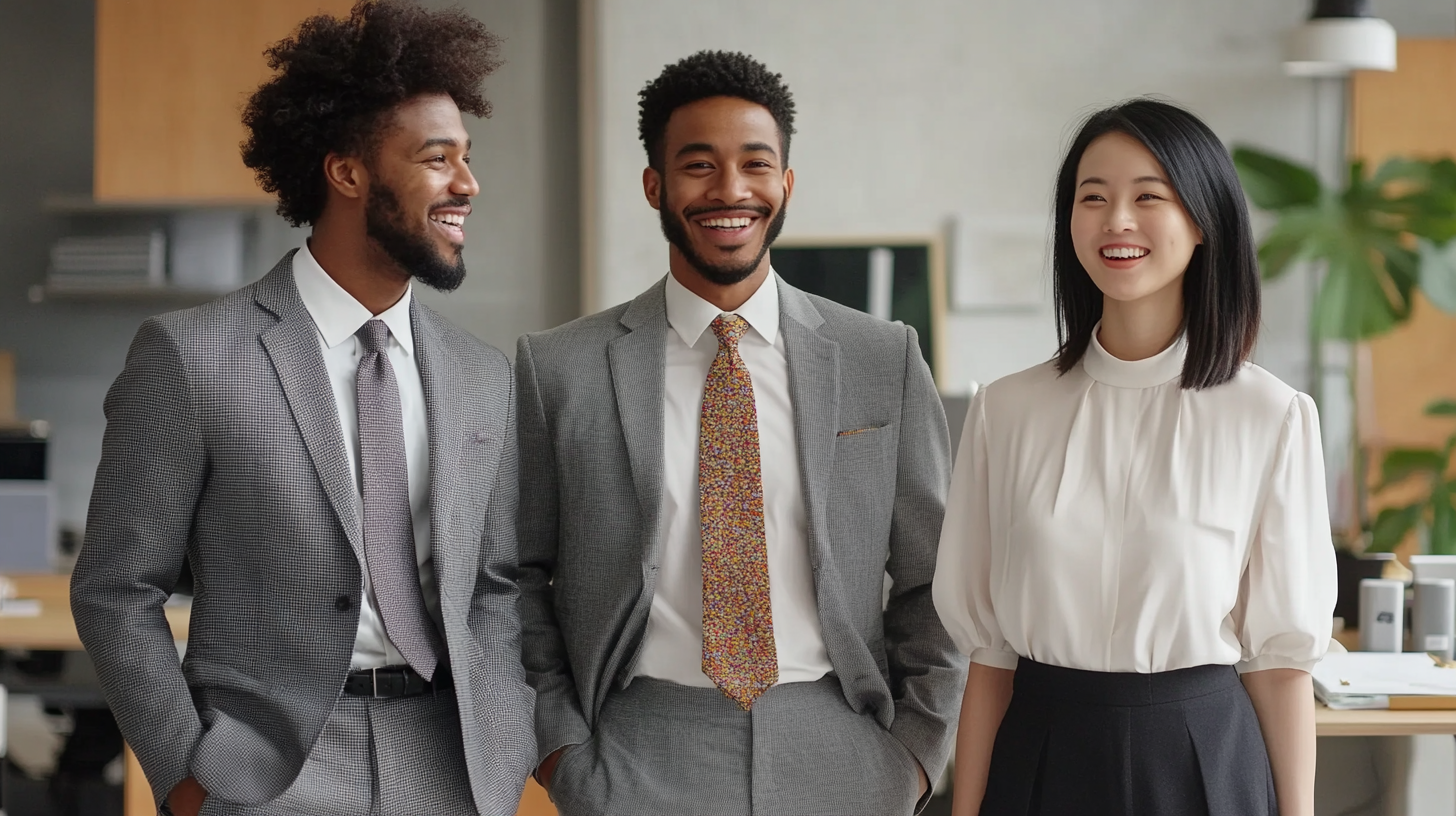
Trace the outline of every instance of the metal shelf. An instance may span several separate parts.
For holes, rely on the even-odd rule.
[[[118,286],[96,287],[58,286],[48,284],[37,284],[29,287],[27,295],[30,302],[38,304],[48,301],[104,301],[109,300],[133,302],[144,302],[148,301],[198,305],[215,299],[232,290],[218,290],[187,288],[167,285],[157,286]]]
[[[134,214],[165,213],[191,209],[272,210],[276,205],[276,200],[261,195],[256,198],[236,199],[103,201],[97,201],[88,195],[66,194],[50,194],[42,202],[42,211],[55,214]]]

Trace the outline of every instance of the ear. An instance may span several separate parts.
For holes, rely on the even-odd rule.
[[[662,179],[661,174],[650,166],[644,169],[642,178],[645,197],[652,208],[657,210],[661,210],[661,195]]]
[[[791,198],[794,186],[795,176],[792,168],[787,168],[784,174],[784,199],[783,206],[787,206]]]
[[[339,155],[335,153],[330,153],[324,158],[323,169],[327,183],[334,191],[345,198],[360,199],[366,195],[369,181],[368,172],[359,158]]]

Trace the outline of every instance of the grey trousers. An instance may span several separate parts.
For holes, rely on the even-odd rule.
[[[341,696],[294,783],[276,799],[262,806],[242,806],[208,797],[198,816],[420,816],[477,816],[464,759],[461,728],[454,691],[391,700]]]
[[[564,752],[552,776],[550,793],[562,816],[669,816],[749,814],[779,816],[912,814],[918,787],[917,763],[908,750],[867,714],[856,714],[846,703],[837,679],[831,677],[810,683],[784,684],[768,690],[747,713],[715,689],[697,688],[642,677],[607,698],[591,739]]]

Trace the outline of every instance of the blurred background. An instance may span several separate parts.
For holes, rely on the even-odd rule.
[[[1154,93],[1194,110],[1237,152],[1266,252],[1265,324],[1254,361],[1320,401],[1333,517],[1346,575],[1412,580],[1409,556],[1456,554],[1449,437],[1456,419],[1430,406],[1456,393],[1456,166],[1439,160],[1456,154],[1456,0],[1218,0],[1041,0],[1037,2],[783,0],[764,7],[657,0],[427,0],[427,6],[461,5],[504,38],[505,66],[487,81],[494,116],[468,122],[481,192],[469,223],[468,280],[455,294],[419,293],[451,320],[510,354],[517,337],[632,298],[667,272],[656,213],[642,199],[636,92],[667,64],[702,48],[746,51],[786,77],[799,109],[791,160],[798,180],[779,255],[786,275],[859,308],[920,327],[956,435],[972,382],[984,383],[1047,359],[1057,347],[1047,267],[1052,186],[1060,154],[1082,115],[1126,97]],[[64,610],[64,575],[81,538],[105,424],[100,405],[139,323],[150,314],[196,305],[258,277],[307,236],[279,219],[238,158],[241,104],[267,73],[261,51],[314,12],[347,13],[349,0],[0,0],[0,473],[0,609],[0,681],[7,689],[0,805],[6,815],[149,812]],[[1456,712],[1425,712],[1400,722],[1321,721],[1321,814],[1456,814]],[[552,812],[534,787],[521,812]],[[1352,589],[1341,601],[1350,630],[1357,624]],[[1350,160],[1367,162],[1352,183]]]

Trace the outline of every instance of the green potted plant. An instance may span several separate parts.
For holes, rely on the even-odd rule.
[[[1273,213],[1277,220],[1259,247],[1260,268],[1265,279],[1277,279],[1303,261],[1322,264],[1323,274],[1311,313],[1310,348],[1314,370],[1321,370],[1323,340],[1361,341],[1391,330],[1410,318],[1414,294],[1419,288],[1435,307],[1456,314],[1456,193],[1456,161],[1390,158],[1370,174],[1361,160],[1349,162],[1342,190],[1325,186],[1313,171],[1277,156],[1246,147],[1236,147],[1232,154],[1245,190],[1254,207]],[[1337,539],[1352,543],[1337,550],[1340,591],[1335,614],[1352,621],[1358,618],[1358,589],[1360,578],[1381,576],[1382,562],[1361,560],[1358,553],[1392,547],[1422,518],[1431,518],[1433,533],[1436,501],[1420,505],[1431,512],[1400,508],[1398,513],[1383,513],[1375,525],[1368,520],[1363,479],[1356,479],[1358,526],[1354,531],[1337,530]],[[1354,436],[1357,420],[1353,420],[1349,443],[1353,473],[1365,473],[1365,456]],[[1385,463],[1391,476],[1416,459],[1393,450]],[[1349,383],[1352,410],[1358,410],[1352,368]],[[1316,401],[1323,402],[1319,381],[1312,384]],[[1376,537],[1379,526],[1377,547],[1364,544]],[[1353,542],[1348,533],[1360,533]]]
[[[1417,449],[1408,448],[1394,449],[1387,453],[1382,464],[1382,478],[1377,493],[1413,478],[1423,478],[1429,487],[1424,497],[1406,506],[1385,508],[1373,523],[1370,551],[1385,552],[1392,550],[1414,529],[1422,531],[1427,543],[1425,550],[1434,554],[1456,555],[1456,479],[1451,476],[1453,452],[1456,448],[1456,431],[1439,448]],[[1456,400],[1444,399],[1433,402],[1426,407],[1425,413],[1430,416],[1456,416]]]

